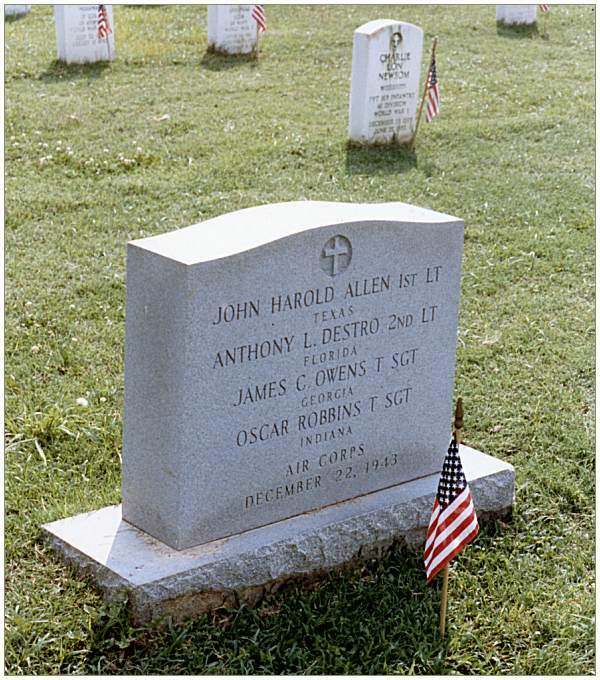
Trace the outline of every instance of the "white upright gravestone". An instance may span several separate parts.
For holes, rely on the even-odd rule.
[[[54,545],[77,564],[91,567],[103,586],[131,591],[137,618],[145,620],[169,609],[178,598],[196,597],[196,612],[221,601],[214,593],[244,592],[286,576],[325,569],[346,562],[376,544],[403,537],[409,542],[425,530],[450,436],[463,236],[461,219],[400,203],[374,205],[298,202],[269,205],[239,211],[173,232],[132,242],[128,245],[122,505],[45,525]],[[463,463],[478,509],[502,513],[512,507],[513,468],[468,447],[462,447]]]
[[[411,141],[415,130],[417,109],[420,95],[419,87],[423,41],[423,29],[411,24],[389,20],[374,20],[363,25],[354,32],[349,120],[349,136],[352,141],[365,144],[389,143],[394,141],[403,143]]]
[[[112,5],[54,5],[54,11],[58,59],[69,64],[79,64],[113,60],[115,56],[113,10]]]
[[[537,5],[496,5],[496,20],[507,25],[530,25],[535,23],[537,19]]]
[[[208,45],[210,50],[227,54],[251,54],[256,51],[258,38],[258,26],[256,21],[252,16],[252,5],[208,5]]]

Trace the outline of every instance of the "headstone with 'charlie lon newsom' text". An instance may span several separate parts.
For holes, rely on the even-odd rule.
[[[413,24],[389,20],[375,20],[360,26],[354,33],[349,119],[349,137],[351,141],[363,144],[383,144],[392,142],[407,143],[412,140],[416,125],[423,40],[423,30]]]

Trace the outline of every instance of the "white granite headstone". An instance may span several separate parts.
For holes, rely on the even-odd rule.
[[[252,15],[252,5],[208,5],[208,45],[210,50],[227,54],[251,54],[256,51],[258,38],[258,26]]]
[[[31,5],[24,5],[12,4],[10,5],[5,5],[4,8],[5,16],[10,16],[28,14],[31,10]]]
[[[423,40],[423,30],[413,24],[389,20],[375,20],[360,26],[354,33],[349,120],[349,137],[353,141],[365,144],[397,142],[404,143],[412,139],[416,123],[416,115],[420,94],[419,88]]]
[[[464,223],[459,219],[401,203],[375,204],[292,202],[242,210],[163,235],[134,241],[128,245],[123,464],[123,519],[177,550],[192,547],[440,471],[450,432]]]
[[[496,5],[496,20],[507,25],[525,24],[530,25],[535,23],[537,19],[537,5]]]
[[[122,503],[43,525],[47,540],[68,563],[91,575],[110,601],[127,596],[135,623],[180,621],[222,606],[256,605],[274,586],[300,575],[316,574],[380,554],[395,541],[417,548],[424,541],[449,436],[464,224],[456,218],[400,203],[374,205],[298,202],[242,210],[173,232],[128,244]],[[510,465],[461,444],[460,453],[479,519],[510,514],[514,495],[514,469]]]
[[[99,33],[99,5],[54,5],[54,11],[58,59],[70,64],[92,63],[102,61],[112,61],[115,56],[113,10],[112,5],[105,5],[110,32],[107,37],[101,37]]]

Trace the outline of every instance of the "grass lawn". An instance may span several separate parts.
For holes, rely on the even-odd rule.
[[[67,67],[57,63],[51,5],[5,23],[5,457],[5,667],[8,674],[178,673],[419,674],[591,674],[594,670],[594,493],[594,155],[594,6],[554,6],[547,20],[548,39],[534,31],[496,28],[495,6],[269,6],[260,62],[206,55],[205,6],[115,6],[116,61],[108,66]],[[329,577],[312,591],[291,586],[254,609],[225,610],[161,632],[133,628],[124,609],[107,607],[92,586],[56,560],[41,541],[41,523],[120,502],[126,241],[168,231],[242,207],[301,199],[365,202],[403,201],[463,217],[466,226],[456,390],[465,400],[465,442],[513,464],[518,476],[513,522],[489,524],[451,567],[447,639],[436,634],[440,583],[426,587],[420,557],[398,549],[381,562]],[[424,27],[426,55],[435,32],[442,112],[431,124],[422,123],[414,156],[392,149],[353,149],[346,146],[353,29],[380,16],[398,18]]]

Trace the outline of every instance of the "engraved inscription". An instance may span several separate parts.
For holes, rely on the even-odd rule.
[[[241,425],[232,433],[234,449],[245,451],[254,460],[263,447],[279,441],[306,454],[294,463],[281,463],[280,484],[249,490],[241,500],[243,512],[254,512],[266,505],[285,503],[300,495],[307,496],[327,488],[375,477],[400,466],[401,457],[396,453],[378,456],[376,451],[368,451],[364,430],[373,419],[409,417],[418,402],[421,367],[434,360],[426,339],[443,317],[444,266],[434,261],[414,270],[386,271],[356,278],[344,276],[353,255],[349,238],[337,234],[323,245],[320,262],[323,270],[336,280],[336,284],[227,301],[215,306],[211,327],[235,324],[263,328],[265,317],[276,320],[288,314],[303,318],[301,323],[295,322],[295,333],[255,337],[246,342],[215,349],[212,369],[235,371],[239,382],[222,406],[235,406]],[[278,362],[277,367],[260,382],[243,379],[247,364]],[[373,300],[388,298],[384,307],[373,307]],[[440,299],[427,294],[433,291]]]
[[[370,140],[384,142],[395,138],[401,141],[410,139],[414,131],[419,85],[421,53],[421,37],[407,27],[395,26],[390,28],[391,36],[387,45],[381,45],[379,53],[373,59],[373,67],[368,79],[366,133]]]

